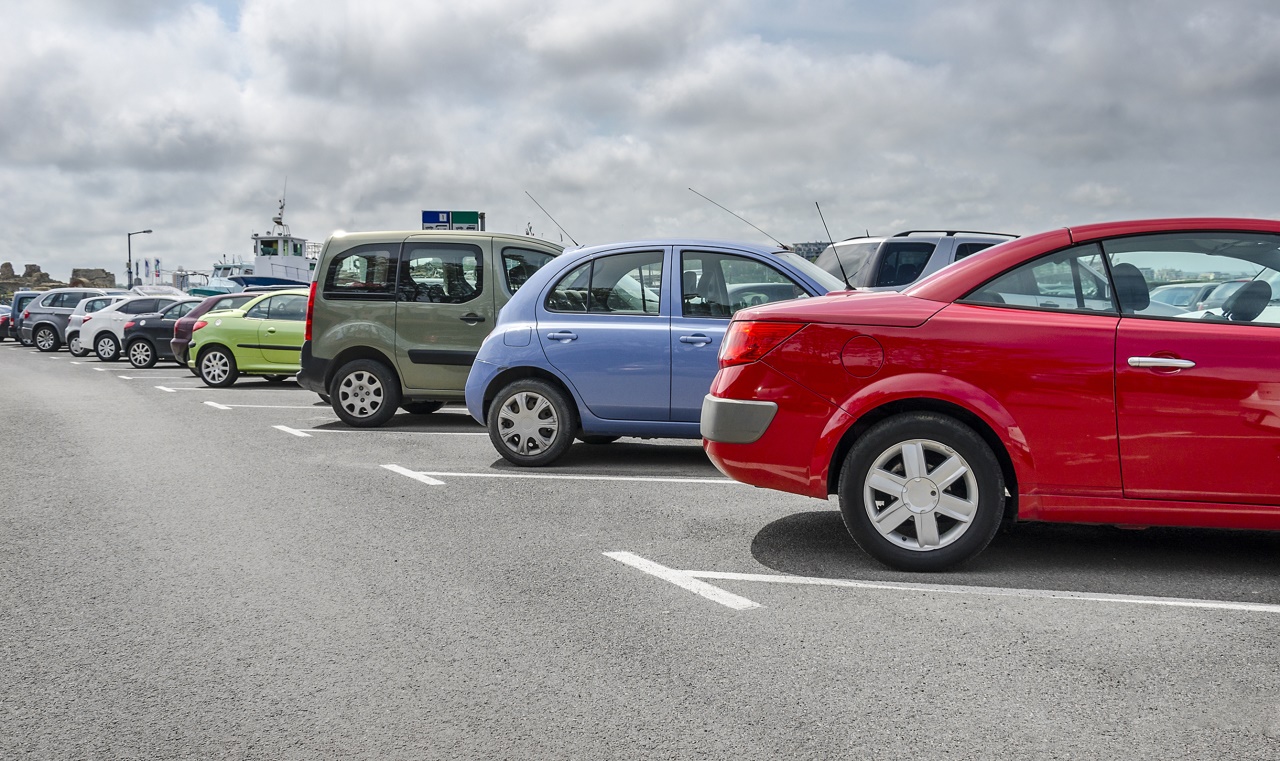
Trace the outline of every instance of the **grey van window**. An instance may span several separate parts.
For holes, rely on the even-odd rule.
[[[483,256],[480,247],[469,244],[438,243],[417,243],[406,246],[400,278],[399,301],[458,304],[465,303],[479,297],[483,291],[484,283]]]
[[[379,300],[391,300],[395,298],[394,288],[398,246],[385,244],[370,244],[355,247],[335,256],[330,262],[324,274],[322,297],[329,299]]]

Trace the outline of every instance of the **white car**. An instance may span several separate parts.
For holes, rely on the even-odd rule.
[[[108,295],[104,296],[95,296],[81,300],[69,316],[65,335],[68,350],[74,357],[83,357],[89,354],[91,350],[81,345],[79,335],[81,326],[87,315],[95,313],[112,304],[129,297],[125,295]]]
[[[123,339],[124,324],[134,315],[159,311],[171,303],[189,298],[179,291],[173,294],[168,293],[153,295],[132,296],[113,303],[91,314],[86,314],[79,328],[79,342],[82,349],[93,351],[101,361],[114,362],[120,358]]]

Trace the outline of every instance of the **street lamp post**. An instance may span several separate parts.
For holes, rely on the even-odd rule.
[[[127,233],[127,246],[128,252],[126,280],[127,280],[126,288],[132,288],[134,285],[134,277],[132,265],[131,244],[131,239],[133,235],[140,234],[150,234],[153,232],[150,228],[145,230]]]

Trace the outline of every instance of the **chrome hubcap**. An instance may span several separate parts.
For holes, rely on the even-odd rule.
[[[521,455],[535,455],[547,450],[556,439],[559,427],[555,409],[549,400],[539,394],[531,392],[520,392],[507,399],[499,409],[497,421],[501,440],[512,451]]]
[[[229,362],[227,357],[219,352],[211,352],[204,357],[201,363],[201,371],[204,378],[213,383],[219,383],[226,379],[229,373]]]
[[[865,479],[863,491],[864,506],[876,530],[887,540],[898,546],[915,551],[936,550],[954,543],[969,529],[978,507],[978,490],[976,478],[967,462],[954,450],[934,440],[915,439],[896,444],[883,452],[872,465]]]
[[[114,356],[116,352],[116,347],[114,342],[109,338],[102,338],[97,345],[97,352],[100,356],[105,358]]]
[[[79,353],[80,349],[80,342],[77,334],[70,339],[68,348],[70,353],[75,354]]]
[[[130,358],[134,364],[141,365],[148,363],[151,357],[151,351],[148,345],[140,342],[133,345],[130,350]]]
[[[366,371],[356,371],[345,377],[339,386],[338,393],[339,404],[351,416],[361,418],[368,417],[376,413],[382,406],[384,399],[384,391],[383,386],[376,376]]]
[[[48,350],[53,346],[54,338],[50,330],[40,330],[36,336],[36,343],[39,349]]]

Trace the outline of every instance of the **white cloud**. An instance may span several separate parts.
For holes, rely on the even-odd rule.
[[[391,0],[246,0],[244,4],[58,1],[13,9],[0,33],[0,261],[33,262],[64,279],[73,265],[121,269],[125,232],[151,226],[157,233],[136,242],[144,254],[193,268],[248,249],[248,233],[265,229],[287,176],[294,232],[318,239],[334,229],[412,228],[421,208],[483,209],[492,229],[555,231],[524,193],[532,192],[580,242],[666,234],[760,239],[758,233],[688,192],[693,186],[787,242],[824,237],[812,203],[821,202],[835,235],[950,225],[1025,233],[1057,225],[1139,216],[1272,215],[1270,164],[1278,149],[1269,129],[1280,117],[1280,53],[1270,43],[1280,26],[1280,12],[1264,1],[1226,4],[1081,2],[850,3],[798,0],[789,7],[749,0],[700,3],[515,0],[408,4]]]

